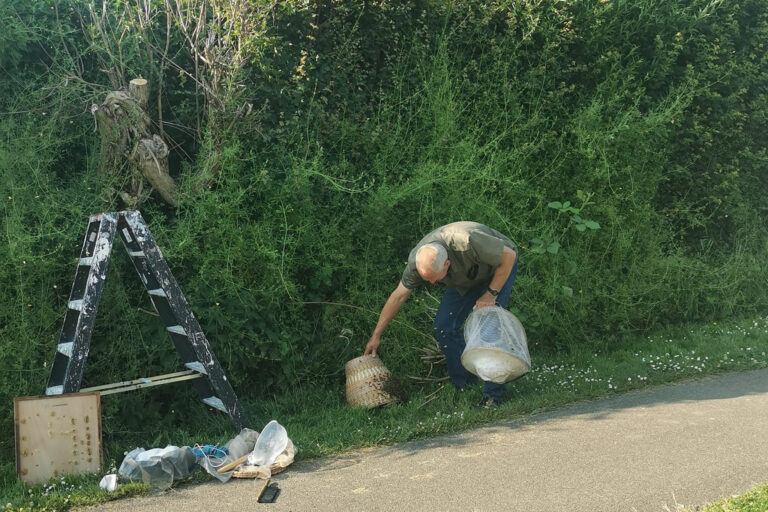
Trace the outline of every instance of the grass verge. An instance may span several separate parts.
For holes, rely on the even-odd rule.
[[[259,430],[269,419],[278,419],[299,449],[297,460],[333,455],[355,448],[389,444],[461,431],[494,421],[528,415],[573,403],[721,373],[768,367],[768,317],[736,320],[722,324],[671,327],[649,336],[625,338],[615,346],[606,346],[600,351],[578,347],[568,354],[538,354],[532,346],[533,369],[527,376],[507,386],[506,402],[496,409],[482,409],[475,406],[481,399],[480,387],[460,394],[453,387],[434,383],[417,386],[407,402],[376,410],[351,409],[344,404],[343,383],[336,389],[297,389],[275,400],[257,403],[244,401],[247,411]],[[116,493],[106,493],[98,488],[99,475],[58,478],[44,485],[28,486],[16,480],[14,464],[0,465],[0,510],[62,510],[147,493],[148,489],[142,484],[121,485]],[[203,415],[196,425],[157,434],[138,442],[151,447],[168,444],[223,443],[233,436],[230,425],[214,415]],[[105,434],[104,443],[106,473],[115,472],[124,452],[134,448]],[[208,480],[207,474],[198,471],[192,482]],[[751,508],[725,508],[724,510],[759,510]]]
[[[768,508],[768,484],[757,486],[741,496],[726,498],[713,503],[691,509],[686,509],[681,512],[765,512]]]

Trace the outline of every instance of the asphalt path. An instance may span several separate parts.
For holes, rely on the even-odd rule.
[[[120,500],[88,509],[115,512],[165,512],[173,510],[272,511],[524,511],[615,512],[672,511],[743,493],[758,483],[768,483],[768,368],[680,384],[569,406],[558,410],[433,439],[353,452],[336,458],[298,462],[273,479],[282,491],[274,504],[258,504],[254,498],[261,481],[233,479],[224,484],[216,482],[173,489],[154,496]]]

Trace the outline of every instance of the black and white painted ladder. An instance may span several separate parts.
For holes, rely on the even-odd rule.
[[[238,430],[251,425],[210,346],[201,328],[140,213],[136,211],[100,213],[90,218],[57,348],[45,392],[46,395],[92,391],[98,391],[103,395],[186,380],[192,380],[204,403],[229,415]],[[117,232],[133,263],[151,299],[187,370],[170,374],[80,389],[99,301],[103,288],[114,238]]]

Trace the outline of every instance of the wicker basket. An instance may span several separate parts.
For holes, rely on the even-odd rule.
[[[235,478],[252,479],[261,477],[258,471],[259,467],[257,466],[240,465],[239,467],[232,472],[232,477]],[[275,464],[270,467],[271,476],[285,471],[285,467]]]
[[[349,361],[345,364],[346,380],[346,394],[348,404],[353,407],[373,408],[404,400],[404,393],[401,385],[384,365],[378,357],[371,355],[365,355]]]

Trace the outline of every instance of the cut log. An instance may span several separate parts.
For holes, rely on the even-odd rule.
[[[149,94],[148,80],[141,78],[134,78],[129,83],[129,93],[135,98],[142,109],[146,109],[148,104]]]

